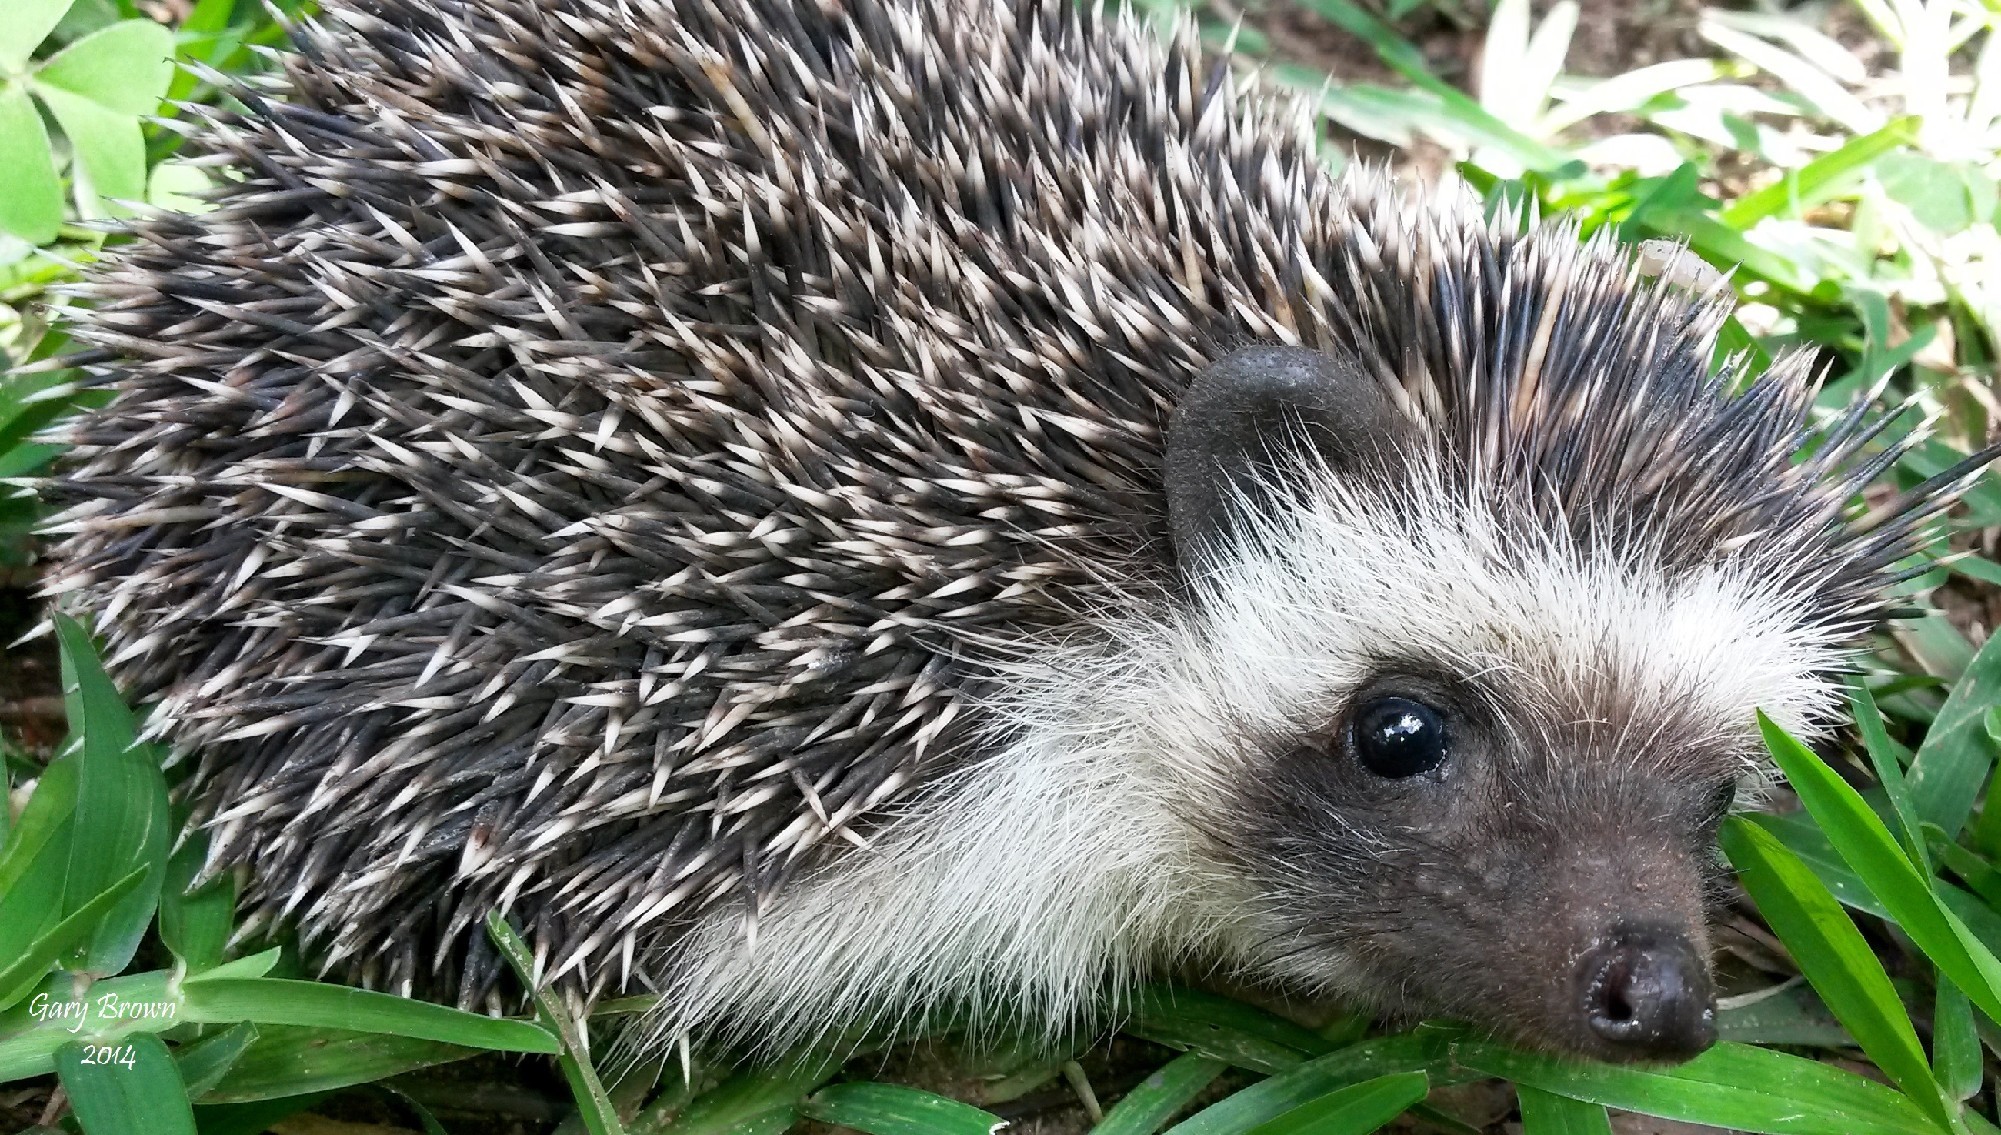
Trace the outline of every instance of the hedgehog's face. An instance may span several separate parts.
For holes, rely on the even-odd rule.
[[[1797,729],[1829,707],[1824,673],[1837,652],[1812,616],[1814,597],[1774,593],[1755,559],[1733,553],[1670,569],[1641,542],[1618,547],[1541,527],[1512,503],[1469,490],[1404,430],[1359,374],[1306,351],[1259,349],[1227,357],[1189,395],[1170,441],[1168,497],[1194,612],[1179,703],[1194,708],[1159,745],[1183,748],[1176,765],[1226,787],[1195,807],[1194,820],[1257,899],[1242,947],[1266,971],[1369,1001],[1393,1013],[1467,1018],[1534,1046],[1613,1059],[1672,1059],[1698,1053],[1716,1037],[1704,894],[1717,865],[1716,832],[1739,781],[1756,770],[1755,709]],[[1316,452],[1300,466],[1262,442],[1300,405]]]
[[[1557,698],[1504,668],[1472,675],[1416,658],[1376,664],[1319,729],[1307,727],[1260,751],[1221,824],[1233,856],[1268,899],[1255,952],[1282,977],[1333,988],[1399,1015],[1443,1015],[1476,1021],[1532,1045],[1614,1059],[1665,1059],[1694,1055],[1716,1038],[1703,898],[1718,824],[1730,802],[1738,758],[1680,722],[1622,721],[1616,699]]]

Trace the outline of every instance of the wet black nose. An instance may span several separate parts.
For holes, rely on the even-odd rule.
[[[1583,990],[1582,1007],[1590,1031],[1610,1045],[1613,1054],[1631,1059],[1683,1060],[1698,1054],[1716,1042],[1715,1008],[1708,967],[1684,935],[1657,926],[1624,927],[1584,957],[1577,972]]]

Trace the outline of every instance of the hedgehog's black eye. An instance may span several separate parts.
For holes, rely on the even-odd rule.
[[[1390,696],[1377,698],[1362,704],[1352,717],[1349,728],[1351,745],[1360,763],[1371,772],[1384,778],[1401,779],[1423,774],[1441,765],[1447,754],[1447,734],[1439,713],[1428,705],[1406,698]]]

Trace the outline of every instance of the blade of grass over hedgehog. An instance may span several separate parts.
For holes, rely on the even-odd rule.
[[[801,1114],[813,1120],[874,1135],[994,1135],[1007,1124],[999,1116],[956,1100],[911,1088],[879,1083],[847,1083],[828,1086],[805,1098],[800,1107]]]
[[[623,1135],[623,1126],[591,1061],[587,1032],[584,1025],[545,984],[538,983],[535,961],[529,947],[496,909],[486,920],[488,934],[526,989],[530,989],[539,1022],[562,1041],[557,1060],[575,1097],[581,1118],[590,1135]]]
[[[1916,1032],[1882,964],[1838,902],[1803,863],[1768,832],[1738,817],[1731,817],[1723,831],[1722,844],[1747,891],[1824,1002],[1867,1053],[1942,1130],[1954,1129],[1956,1109],[1935,1080]]]
[[[57,1073],[79,1121],[87,1135],[194,1135],[197,1129],[184,1083],[164,1043],[156,1035],[138,1034],[117,1047],[75,1042],[65,1045],[56,1055]]]

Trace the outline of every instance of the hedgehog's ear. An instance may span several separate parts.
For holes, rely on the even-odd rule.
[[[1173,415],[1167,434],[1164,473],[1169,522],[1177,556],[1186,567],[1206,548],[1229,540],[1246,511],[1270,510],[1292,496],[1298,485],[1298,470],[1285,470],[1303,453],[1315,455],[1336,475],[1382,475],[1399,465],[1395,458],[1412,432],[1411,422],[1380,385],[1351,360],[1304,348],[1263,346],[1236,350],[1220,358],[1193,382]]]

